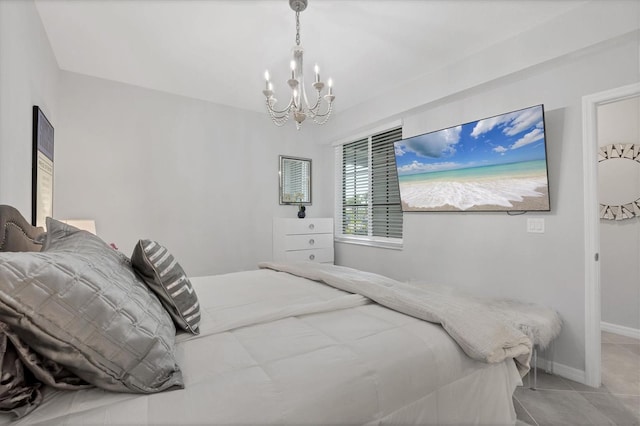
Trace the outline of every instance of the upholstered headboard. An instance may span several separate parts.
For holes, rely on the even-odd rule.
[[[45,232],[42,228],[33,226],[22,216],[18,210],[11,206],[5,205],[0,205],[0,252],[40,251],[41,247],[41,243],[36,242],[37,237]]]

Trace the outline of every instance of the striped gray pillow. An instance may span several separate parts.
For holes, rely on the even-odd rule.
[[[200,311],[197,296],[183,269],[168,250],[157,242],[150,240],[139,240],[134,249],[131,259],[133,268],[141,276],[152,291],[156,293],[165,308],[179,327],[194,334],[199,334]]]

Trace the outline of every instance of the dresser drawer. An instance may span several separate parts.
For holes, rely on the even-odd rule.
[[[288,220],[283,223],[283,228],[282,230],[285,235],[304,234],[319,233],[333,233],[333,219],[319,218],[317,219],[294,219]]]
[[[302,219],[290,218],[274,218],[273,225],[273,260],[278,261],[314,261],[324,263],[334,263],[333,218],[306,218]]]
[[[300,234],[298,235],[286,235],[284,238],[284,250],[292,250],[329,248],[333,247],[333,234]]]
[[[303,250],[285,251],[285,259],[289,261],[311,261],[323,263],[324,262],[333,262],[334,258],[333,248],[324,248],[320,249]]]

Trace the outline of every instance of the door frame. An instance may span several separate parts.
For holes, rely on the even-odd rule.
[[[640,95],[640,82],[582,97],[583,127],[583,164],[584,210],[584,225],[585,247],[584,253],[585,271],[585,381],[587,385],[598,388],[601,384],[601,291],[599,255],[600,243],[599,205],[597,192],[598,184],[598,173],[597,166],[598,162],[597,117],[597,110],[599,106]]]

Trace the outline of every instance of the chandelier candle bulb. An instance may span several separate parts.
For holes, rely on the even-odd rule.
[[[315,74],[315,81],[316,83],[320,82],[319,68],[317,64],[316,64],[314,68]]]

